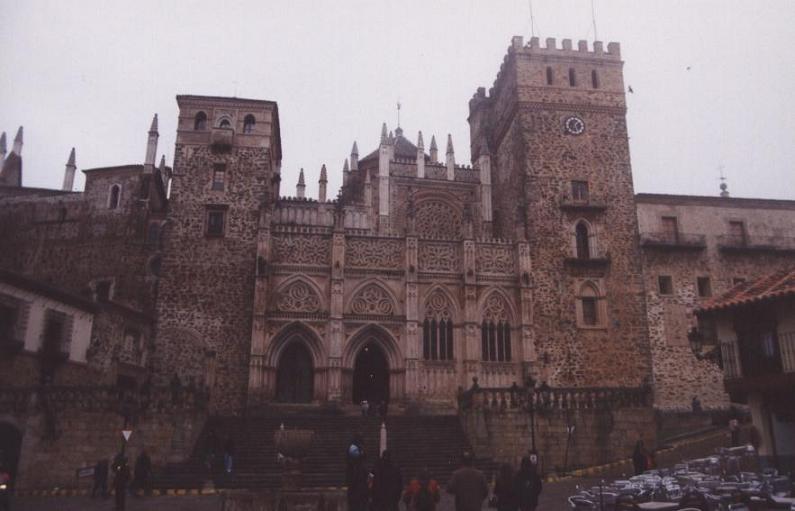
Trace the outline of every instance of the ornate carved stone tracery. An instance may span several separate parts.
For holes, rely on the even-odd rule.
[[[330,253],[328,240],[318,236],[277,236],[272,239],[273,243],[274,262],[286,264],[300,264],[327,265],[330,263]]]
[[[505,246],[496,246],[482,245],[478,247],[476,263],[478,273],[500,273],[502,274],[514,272],[514,261],[512,248]]]
[[[399,241],[395,240],[373,239],[374,240],[358,239],[347,240],[346,251],[346,264],[352,267],[371,268],[401,268],[403,264],[404,253],[402,245]]]
[[[426,238],[449,239],[455,239],[460,238],[462,230],[462,221],[460,213],[453,207],[445,202],[437,200],[425,200],[418,204],[416,218],[416,232],[421,236]]]
[[[395,311],[395,305],[390,295],[381,287],[375,284],[369,284],[358,292],[351,302],[351,313],[363,315],[380,315],[382,316],[393,315]]]
[[[426,299],[425,306],[425,319],[449,320],[452,319],[452,307],[446,295],[440,291],[436,290]]]
[[[448,272],[457,271],[461,265],[461,261],[460,252],[456,246],[452,244],[436,243],[421,243],[419,251],[419,265],[421,270],[426,271],[439,271]]]
[[[510,309],[504,298],[499,293],[494,292],[485,300],[483,307],[483,319],[487,321],[493,321],[496,323],[502,321],[508,321],[510,318]]]
[[[305,282],[301,281],[297,281],[290,284],[278,292],[276,303],[276,308],[281,311],[288,312],[299,312],[314,313],[319,311],[321,307],[321,302],[319,297],[313,288]]]

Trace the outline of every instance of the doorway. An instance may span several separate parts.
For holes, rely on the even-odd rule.
[[[291,342],[284,350],[279,359],[277,374],[276,395],[277,401],[288,403],[308,403],[312,401],[314,385],[314,373],[311,355],[305,345],[301,342]]]
[[[354,363],[353,382],[353,403],[358,404],[365,400],[372,404],[389,401],[389,366],[384,351],[375,341],[368,341],[361,349],[357,355]]]
[[[22,438],[22,434],[16,427],[9,423],[4,422],[0,422],[0,468],[4,468],[8,470],[10,474],[12,483],[14,482],[17,474],[17,467],[21,448]]]

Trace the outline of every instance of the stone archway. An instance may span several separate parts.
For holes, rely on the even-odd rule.
[[[293,341],[283,349],[280,355],[277,367],[276,386],[276,400],[281,402],[294,403],[307,403],[312,401],[314,390],[314,369],[310,352],[302,342]]]
[[[383,402],[389,402],[389,393],[390,374],[389,365],[385,353],[376,340],[367,342],[359,351],[355,359],[353,369],[352,396],[354,404],[360,404],[364,399],[373,405]]]

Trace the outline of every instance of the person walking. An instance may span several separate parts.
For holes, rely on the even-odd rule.
[[[493,493],[495,501],[495,506],[498,511],[516,511],[518,505],[515,487],[515,478],[513,470],[510,464],[503,464],[500,468],[499,474],[494,484]]]
[[[431,478],[427,469],[423,469],[417,477],[411,480],[404,493],[403,499],[408,511],[434,511],[440,499],[440,492],[438,482]]]
[[[113,484],[115,496],[115,511],[124,511],[126,502],[126,492],[128,483],[130,479],[130,470],[128,466],[126,457],[122,456],[117,457],[117,461],[114,465],[114,473],[115,475]]]
[[[531,461],[529,457],[522,457],[520,469],[516,476],[514,488],[519,511],[535,511],[542,488],[542,481],[537,471],[536,465]]]
[[[233,469],[233,461],[235,450],[234,441],[230,435],[225,443],[224,450],[224,467],[226,474],[231,474]]]
[[[133,483],[130,487],[131,494],[135,494],[136,490],[142,490],[148,494],[149,492],[149,482],[151,471],[151,460],[145,448],[143,448],[137,458],[134,469]]]
[[[91,495],[93,499],[99,491],[101,497],[108,497],[108,473],[109,463],[107,459],[103,459],[96,462],[94,469],[94,480]]]
[[[403,489],[403,481],[400,469],[393,464],[389,450],[384,450],[376,464],[373,471],[374,474],[372,486],[372,507],[373,511],[398,511],[398,507]]]
[[[456,470],[453,474],[447,488],[447,492],[455,496],[455,507],[456,511],[480,511],[484,500],[488,495],[488,484],[483,473],[473,466],[474,459],[472,453],[468,452],[464,452],[462,459],[462,467]]]

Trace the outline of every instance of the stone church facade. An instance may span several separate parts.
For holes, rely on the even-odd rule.
[[[774,265],[793,264],[793,252],[703,250],[701,258],[677,235],[673,243],[652,244],[660,215],[670,217],[672,208],[686,226],[688,215],[716,218],[708,200],[635,195],[632,181],[620,45],[545,41],[514,37],[491,89],[478,88],[469,104],[471,166],[457,163],[452,140],[446,140],[442,157],[436,139],[383,127],[371,150],[360,153],[356,142],[342,169],[343,186],[335,198],[326,189],[329,169],[320,169],[318,199],[306,198],[303,170],[294,197],[283,196],[279,111],[276,102],[205,96],[178,96],[179,116],[173,167],[156,166],[157,122],[149,130],[145,164],[86,170],[86,192],[71,192],[75,161],[67,165],[64,191],[22,188],[21,133],[0,174],[0,229],[7,244],[0,255],[0,269],[36,280],[80,298],[83,309],[97,308],[94,332],[78,368],[69,371],[71,383],[82,370],[88,382],[116,383],[117,377],[164,386],[178,377],[184,385],[208,389],[211,409],[223,414],[275,402],[307,403],[383,401],[427,411],[454,409],[459,392],[473,385],[503,389],[530,377],[558,389],[585,388],[665,389],[656,399],[672,410],[688,405],[693,389],[709,388],[709,406],[728,406],[716,366],[691,354],[684,337],[692,323],[693,283],[713,271],[715,291],[728,285],[734,263],[751,279],[755,257]],[[743,208],[769,209],[780,226],[771,236],[786,236],[795,221],[795,202],[715,198],[727,219]],[[660,297],[657,277],[676,271],[677,292]],[[28,364],[9,364],[8,381],[30,382]],[[8,318],[23,317],[24,302],[7,298]],[[690,367],[684,387],[675,372]],[[683,275],[691,269],[697,259],[699,275]],[[706,228],[719,231],[721,219]]]

